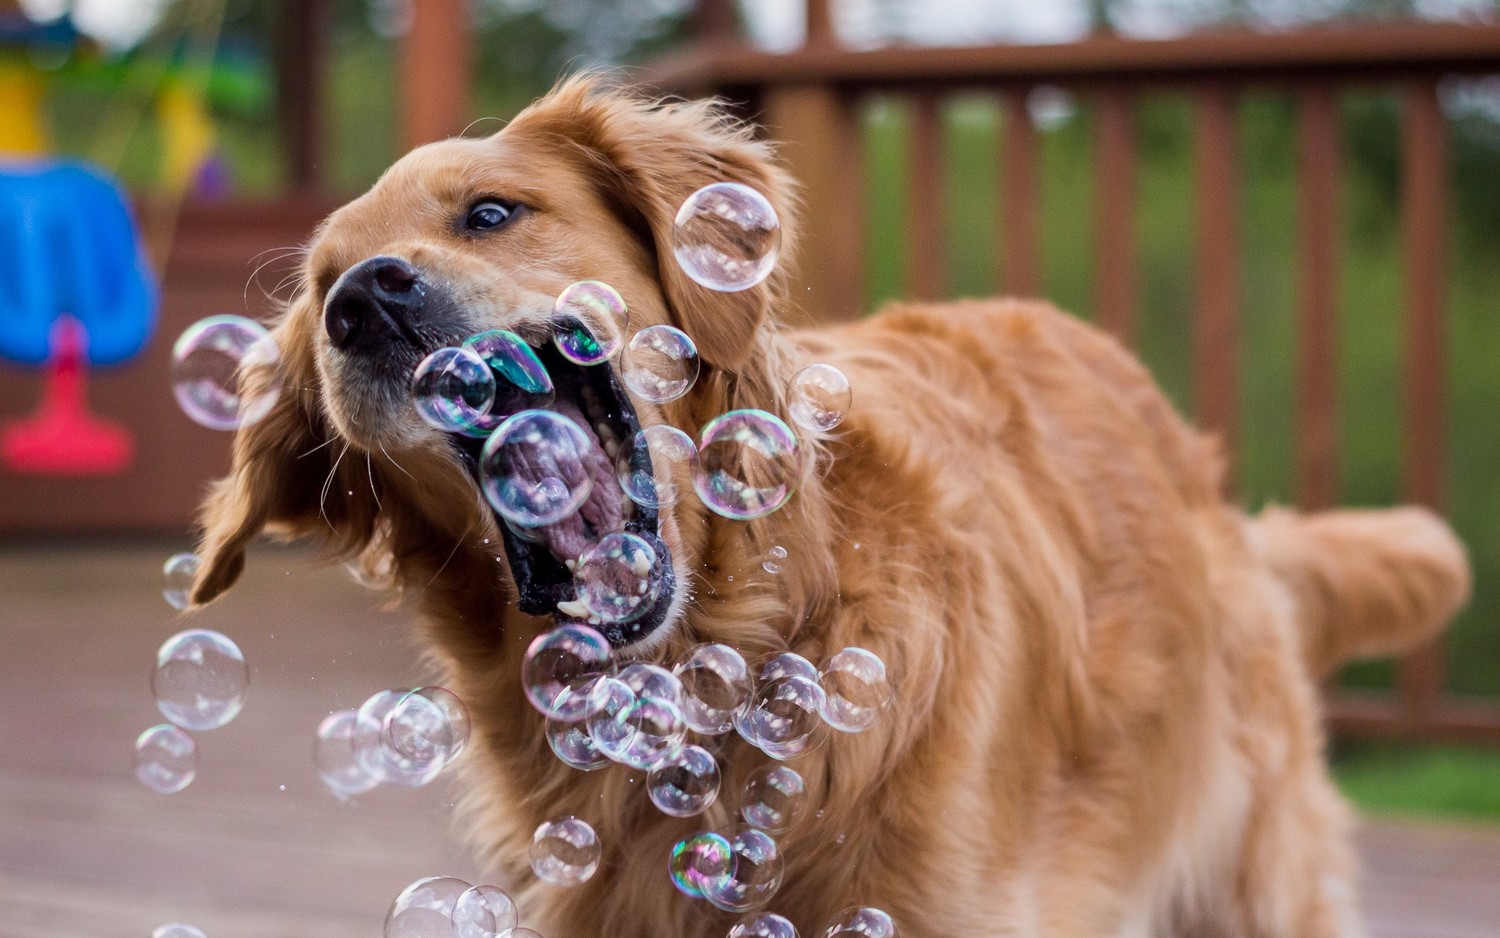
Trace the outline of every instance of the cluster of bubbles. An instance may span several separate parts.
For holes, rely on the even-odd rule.
[[[432,876],[417,880],[401,891],[391,905],[384,924],[384,938],[541,938],[534,930],[519,926],[519,910],[512,897],[503,890],[493,885],[473,885],[456,877]]]
[[[471,735],[469,711],[457,695],[439,685],[414,688],[384,690],[371,695],[359,708],[338,710],[324,718],[317,729],[313,751],[314,765],[324,785],[342,802],[381,785],[400,788],[418,788],[430,782],[462,753]]]
[[[241,710],[248,685],[249,673],[243,653],[231,639],[216,631],[190,628],[171,637],[160,646],[150,684],[158,707],[168,722],[144,730],[135,741],[135,765],[138,781],[155,792],[169,794],[184,790],[196,776],[198,760],[197,743],[189,731],[199,732],[226,726]]]

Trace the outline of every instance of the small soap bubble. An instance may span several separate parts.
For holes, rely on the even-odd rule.
[[[570,767],[583,771],[594,771],[610,764],[610,760],[594,743],[585,724],[548,719],[547,724],[547,738],[550,747],[559,760]]]
[[[774,575],[779,574],[784,568],[788,553],[784,547],[777,545],[769,548],[761,567],[768,573]]]
[[[680,749],[686,737],[687,729],[680,707],[672,701],[653,697],[638,697],[621,681],[606,678],[597,685],[590,701],[595,708],[588,721],[590,735],[598,749],[614,761],[639,769],[650,770],[661,764]]]
[[[744,917],[732,927],[726,938],[798,938],[798,933],[795,927],[788,919],[773,913],[763,913]]]
[[[654,805],[665,814],[675,817],[688,817],[700,814],[712,804],[718,795],[721,779],[720,769],[713,755],[700,746],[686,745],[651,770],[648,779],[648,794]]]
[[[819,432],[831,431],[843,421],[852,405],[852,391],[848,379],[842,371],[829,364],[814,364],[801,369],[791,379],[788,390],[788,412],[793,422],[802,427]]]
[[[796,676],[818,684],[820,675],[815,665],[804,656],[791,652],[782,652],[772,655],[760,662],[758,670],[758,681],[766,682],[780,678]]]
[[[176,726],[161,724],[150,728],[139,735],[135,742],[135,765],[137,779],[149,789],[161,794],[171,794],[181,791],[193,781],[197,768],[197,745],[190,735]]]
[[[734,727],[734,716],[745,708],[751,691],[751,682],[747,666],[742,656],[730,646],[715,643],[696,646],[674,669],[682,684],[682,712],[687,723],[696,732],[711,736],[721,735]]]
[[[196,423],[215,430],[234,430],[264,418],[279,397],[280,381],[274,370],[282,358],[275,340],[262,325],[240,316],[220,315],[203,319],[186,329],[173,345],[171,378],[174,395],[185,414]]]
[[[637,697],[654,697],[671,701],[681,706],[683,699],[683,683],[675,673],[657,665],[644,662],[633,662],[620,670],[616,678],[629,687]]]
[[[637,332],[628,344],[623,355],[623,379],[629,389],[643,399],[655,403],[666,403],[680,398],[690,390],[699,375],[700,361],[696,346],[686,332],[669,325],[654,325]]]
[[[454,912],[459,898],[471,888],[469,883],[453,877],[432,876],[417,880],[401,891],[393,902],[385,921],[384,938],[451,938],[454,934]]]
[[[480,456],[480,472],[483,491],[491,505],[506,519],[524,528],[550,525],[574,514],[586,502],[593,484],[584,462],[594,443],[574,421],[549,410],[526,410],[508,417],[487,440]]]
[[[624,300],[612,286],[597,280],[583,280],[570,285],[555,300],[551,324],[554,344],[564,357],[579,365],[597,365],[607,360],[620,349],[628,328],[628,311]]]
[[[732,846],[728,838],[719,833],[705,832],[678,842],[672,849],[669,859],[669,873],[674,886],[682,893],[692,898],[703,898],[707,886],[714,881],[728,876],[734,867],[734,856]]]
[[[207,938],[206,933],[194,925],[183,923],[171,923],[160,926],[153,930],[151,938]]]
[[[750,288],[766,279],[777,263],[782,237],[779,219],[773,207],[763,194],[745,184],[721,182],[706,186],[693,193],[681,206],[674,220],[673,243],[674,257],[685,273],[698,284],[715,291],[732,292]]]
[[[190,629],[172,636],[160,647],[152,680],[152,689],[159,708],[166,718],[181,727],[192,730],[211,730],[229,723],[242,709],[250,675],[244,657],[236,644],[225,635],[212,630]]]
[[[545,822],[537,828],[532,840],[530,855],[532,869],[538,878],[552,885],[567,887],[578,885],[588,880],[597,869],[601,856],[601,847],[594,829],[587,823],[573,816],[565,816]]]
[[[793,827],[805,816],[808,805],[805,782],[799,773],[786,765],[767,765],[754,770],[745,781],[741,803],[741,815],[748,824],[773,834],[780,834]]]
[[[732,864],[728,874],[705,882],[703,890],[704,898],[717,908],[729,912],[744,912],[764,906],[775,895],[781,884],[784,871],[784,860],[774,839],[763,831],[747,826],[739,826],[727,831],[732,857]]]
[[[605,535],[579,557],[574,575],[576,597],[592,617],[606,623],[630,622],[645,614],[655,603],[661,584],[657,550],[645,538],[629,532],[619,531]]]
[[[899,932],[892,918],[880,909],[865,907],[845,909],[828,922],[820,938],[899,938]]]
[[[694,475],[694,486],[703,503],[716,513],[733,520],[749,520],[765,516],[784,505],[791,497],[798,477],[799,455],[796,436],[784,422],[767,411],[741,408],[712,419],[702,430],[698,446],[699,456]]]
[[[872,726],[882,710],[890,704],[893,694],[884,663],[877,655],[863,648],[848,647],[832,656],[819,681],[826,694],[821,714],[833,729],[851,733],[861,732]]]
[[[491,370],[495,379],[495,397],[487,413],[476,419],[475,435],[482,436],[492,432],[506,418],[524,410],[545,408],[555,400],[555,388],[549,373],[532,346],[515,333],[507,330],[491,330],[471,336],[461,346],[475,353]]]
[[[628,720],[628,712],[638,699],[629,687],[614,677],[603,677],[593,683],[587,700],[586,719],[588,733],[597,750],[611,760],[619,761],[624,750],[633,740],[637,728]]]
[[[354,734],[358,715],[352,708],[333,712],[322,720],[317,730],[314,746],[314,764],[322,781],[334,796],[342,801],[371,790],[380,782],[364,770],[356,756],[354,745]]]
[[[492,885],[476,885],[461,894],[455,902],[452,918],[453,938],[508,938],[518,923],[518,910],[512,898],[502,890]]]
[[[447,765],[463,751],[470,737],[471,725],[468,709],[454,693],[440,686],[425,686],[405,694],[386,718],[386,729],[389,745],[400,757],[422,764],[437,762]]]
[[[468,348],[442,348],[433,352],[419,364],[413,376],[412,393],[415,409],[424,422],[440,430],[459,433],[478,438],[486,436],[494,427],[487,419],[496,395],[496,375],[476,352]]]
[[[626,445],[621,446],[616,459],[617,477],[624,492],[635,503],[647,508],[671,507],[681,499],[682,482],[696,477],[699,456],[698,449],[692,438],[678,428],[664,424],[656,424],[637,431]]]
[[[825,696],[819,685],[802,677],[788,676],[769,680],[759,686],[743,716],[736,719],[736,726],[744,738],[772,757],[783,761],[795,758],[813,750],[823,743],[826,732],[820,713]]]
[[[393,728],[393,716],[403,709],[409,718],[418,708],[408,702],[409,690],[392,689],[378,692],[366,700],[357,711],[352,738],[356,761],[365,772],[382,784],[408,788],[417,788],[429,783],[447,763],[439,758],[421,760],[408,757],[397,751],[393,744],[394,736],[406,733],[402,728]]]
[[[191,590],[201,564],[201,558],[193,552],[176,553],[168,558],[163,567],[164,581],[164,597],[169,605],[176,610],[185,610],[190,603]]]
[[[538,635],[529,646],[523,661],[523,681],[528,700],[545,716],[565,722],[576,722],[588,716],[591,709],[591,695],[576,691],[609,668],[611,653],[610,644],[599,632],[585,625],[564,625]]]

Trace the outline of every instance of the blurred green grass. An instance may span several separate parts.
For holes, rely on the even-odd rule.
[[[1362,812],[1375,815],[1429,815],[1500,822],[1500,751],[1482,749],[1365,743],[1337,746],[1331,758],[1334,778],[1342,791]]]

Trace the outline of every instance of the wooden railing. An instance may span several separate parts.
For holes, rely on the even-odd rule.
[[[659,62],[647,75],[665,91],[721,94],[764,124],[805,186],[806,226],[801,267],[805,315],[816,322],[852,318],[866,312],[860,107],[875,94],[908,99],[904,286],[914,298],[938,298],[944,291],[947,252],[943,243],[941,106],[955,93],[994,95],[1002,111],[997,219],[1002,248],[994,263],[1002,291],[1031,296],[1040,292],[1039,144],[1026,110],[1027,95],[1038,86],[1059,85],[1094,100],[1095,112],[1095,313],[1098,323],[1130,342],[1137,304],[1132,108],[1137,94],[1165,89],[1185,93],[1193,102],[1197,254],[1185,274],[1195,278],[1192,354],[1195,420],[1235,444],[1241,316],[1237,100],[1247,89],[1267,87],[1292,94],[1297,113],[1297,331],[1296,498],[1303,508],[1327,507],[1336,500],[1338,441],[1336,377],[1340,160],[1336,96],[1346,87],[1374,83],[1401,88],[1402,400],[1402,485],[1405,498],[1441,509],[1445,501],[1444,299],[1447,184],[1445,126],[1438,99],[1438,80],[1446,74],[1500,72],[1500,28],[1418,23],[1272,34],[1228,33],[1159,41],[1098,37],[1064,45],[848,50],[837,47],[826,0],[809,0],[807,45],[786,55],[756,51],[735,40],[722,0],[706,0],[699,7],[699,39],[689,51]],[[1331,697],[1336,725],[1352,733],[1500,742],[1500,707],[1458,703],[1447,696],[1441,647],[1430,645],[1400,661],[1396,695]]]

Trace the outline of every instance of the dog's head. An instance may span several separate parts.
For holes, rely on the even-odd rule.
[[[793,234],[790,183],[746,129],[707,103],[648,103],[585,77],[564,83],[491,138],[450,140],[418,149],[394,165],[369,192],[335,212],[315,235],[307,255],[301,287],[274,332],[284,354],[278,370],[250,374],[244,380],[284,384],[270,415],[238,431],[231,475],[217,485],[204,510],[203,566],[193,596],[196,604],[212,600],[238,578],[247,542],[267,527],[287,536],[320,535],[340,553],[373,561],[400,583],[422,585],[445,570],[469,580],[509,583],[523,613],[550,616],[571,597],[570,574],[552,539],[537,543],[507,528],[489,509],[475,484],[478,443],[425,425],[413,409],[412,373],[427,354],[486,330],[506,329],[536,344],[557,386],[554,408],[572,416],[593,439],[593,459],[609,460],[604,442],[629,439],[636,428],[666,422],[691,432],[748,395],[773,396],[763,361],[769,313],[785,296],[785,271],[741,292],[716,292],[695,284],[678,266],[672,251],[673,218],[688,195],[714,181],[743,182],[767,196],[782,219],[784,253]],[[661,406],[628,394],[613,361],[588,368],[572,364],[547,346],[554,300],[569,284],[586,279],[607,281],[629,304],[631,331],[655,324],[677,325],[696,341],[704,370],[693,392]],[[584,510],[592,537],[626,528],[665,544],[663,588],[651,608],[633,622],[604,630],[618,648],[646,643],[666,633],[684,605],[687,577],[705,546],[703,507],[688,497],[662,512],[635,508],[612,487],[596,485]],[[590,473],[613,480],[612,459]],[[472,616],[476,603],[454,603]]]

